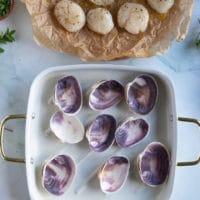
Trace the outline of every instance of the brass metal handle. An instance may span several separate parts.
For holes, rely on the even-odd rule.
[[[18,163],[25,163],[25,160],[24,159],[14,158],[6,156],[4,149],[3,142],[4,135],[5,125],[7,121],[15,119],[24,119],[27,117],[23,114],[19,114],[17,115],[9,115],[2,119],[2,121],[0,123],[0,154],[3,159],[7,161]]]
[[[2,119],[2,121],[0,123],[0,153],[2,158],[7,161],[21,163],[25,163],[25,160],[23,159],[8,157],[6,155],[3,146],[3,140],[5,127],[6,122],[10,120],[17,119],[24,119],[27,117],[23,114],[18,114],[20,115],[9,115]],[[200,121],[196,119],[192,118],[188,118],[180,117],[179,116],[178,121],[193,123],[199,126],[200,128]],[[180,162],[177,163],[177,166],[190,166],[195,165],[199,163],[200,163],[200,155],[198,159],[194,161]]]
[[[179,121],[193,123],[199,126],[200,128],[200,121],[196,119],[192,118],[189,118],[179,117],[178,120]],[[185,162],[179,162],[178,161],[177,166],[187,166],[198,165],[196,164],[200,163],[200,155],[199,158],[197,160],[188,162],[189,161]]]

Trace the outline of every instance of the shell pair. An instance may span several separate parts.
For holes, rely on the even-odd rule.
[[[119,147],[124,148],[132,147],[137,144],[146,137],[149,131],[149,124],[143,119],[135,119],[132,117],[129,118],[125,121],[117,128],[116,127],[116,122],[115,118],[111,115],[106,114],[102,114],[102,115],[97,116],[95,120],[90,124],[86,132],[86,137],[89,143],[89,146],[91,150],[97,152],[101,152],[106,150],[110,147],[111,147],[114,142],[115,138]]]
[[[145,148],[143,152],[138,155],[137,164],[138,164],[139,174],[142,182],[149,186],[155,187],[164,183],[168,175],[170,166],[170,156],[168,151],[166,147],[162,143],[158,142],[152,142]],[[101,168],[99,174],[99,178],[101,190],[105,193],[112,193],[120,190],[124,185],[128,176],[130,165],[129,159],[123,156],[113,156],[106,161]]]
[[[126,85],[125,90],[124,88],[118,81],[114,80],[105,81],[101,81],[93,86],[92,90],[89,96],[89,106],[94,110],[104,110],[113,106],[117,104],[123,99],[125,93],[126,102],[128,105],[129,109],[131,112],[143,115],[148,114],[153,108],[154,107],[157,100],[158,92],[158,87],[156,82],[154,78],[151,76],[147,74],[143,74],[138,76],[134,79],[134,80]]]
[[[74,144],[80,142],[84,138],[84,134],[85,132],[84,127],[82,123],[78,118],[73,115],[75,115],[79,112],[82,106],[83,99],[82,94],[82,89],[79,83],[75,77],[73,76],[65,76],[57,81],[57,83],[55,87],[54,100],[55,105],[61,110],[53,114],[50,120],[50,128],[57,138],[61,140],[63,143],[67,143]]]

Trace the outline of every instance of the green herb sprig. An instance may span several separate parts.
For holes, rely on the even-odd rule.
[[[11,0],[0,0],[0,18],[4,17],[6,15],[10,12],[12,2],[11,4]]]
[[[5,32],[0,31],[0,45],[2,44],[11,43],[15,41],[14,35],[16,31],[17,30],[9,30],[9,28],[7,28]],[[0,53],[3,53],[4,51],[4,49],[0,47]]]
[[[195,42],[195,46],[198,48],[200,48],[200,32],[199,32],[196,37],[195,41],[193,42]],[[200,26],[200,19],[198,19],[198,22]]]

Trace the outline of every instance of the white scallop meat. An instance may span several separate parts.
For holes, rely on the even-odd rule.
[[[68,0],[60,0],[56,5],[54,11],[54,13],[58,21],[67,31],[72,32],[76,32],[82,29],[86,22],[86,19],[85,14],[82,8],[76,3],[72,1]]]
[[[117,21],[118,19],[118,25],[122,28],[123,28],[127,31],[132,34],[137,34],[141,32],[144,32],[147,28],[149,19],[149,15],[148,11],[143,5],[135,3],[124,3],[120,8],[118,12]]]
[[[107,6],[115,2],[113,1],[115,0],[90,0],[91,2],[97,5],[103,6]]]
[[[162,13],[167,13],[170,8],[174,5],[174,0],[147,0],[149,4],[152,8],[153,9],[159,13],[164,14]]]
[[[108,34],[112,29],[113,29],[114,25],[111,13],[106,9],[104,8],[94,8],[96,9],[91,9],[87,14],[87,24],[89,29],[97,33],[104,35]]]

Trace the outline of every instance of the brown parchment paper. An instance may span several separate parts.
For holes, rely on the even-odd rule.
[[[32,22],[33,35],[35,40],[38,44],[57,51],[76,55],[80,56],[82,60],[88,61],[109,60],[130,57],[148,57],[164,53],[170,46],[173,39],[180,41],[184,39],[187,33],[193,6],[193,0],[175,0],[173,7],[169,10],[167,14],[159,14],[152,10],[145,0],[115,0],[114,4],[107,7],[112,13],[115,24],[115,28],[108,34],[104,36],[95,33],[89,30],[86,24],[83,29],[75,33],[71,33],[65,30],[57,21],[53,13],[54,7],[59,0],[22,0],[26,5],[27,10],[31,16]],[[148,9],[150,16],[150,18],[147,30],[143,33],[135,35],[129,33],[117,26],[117,12],[120,6],[126,2],[134,2],[143,4]],[[80,4],[86,13],[89,9],[97,7],[88,0],[73,0]]]

